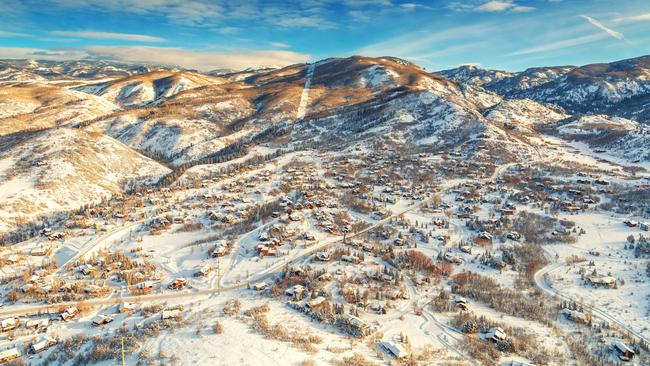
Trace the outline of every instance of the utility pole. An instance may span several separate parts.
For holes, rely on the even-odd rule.
[[[124,341],[124,337],[121,337],[121,352],[122,362],[122,366],[124,366],[126,365],[125,360],[125,356]]]
[[[217,275],[217,294],[220,294],[221,287],[220,282],[220,256],[217,256],[217,269],[216,267]]]

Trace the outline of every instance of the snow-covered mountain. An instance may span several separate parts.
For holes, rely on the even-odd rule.
[[[465,67],[439,72],[455,81],[479,85],[506,98],[522,99],[526,98],[545,103],[556,104],[571,113],[586,114],[600,113],[633,119],[643,123],[650,122],[650,55],[609,63],[593,64],[576,67],[570,66],[533,68],[504,77],[495,77],[491,75],[500,75],[500,71],[486,70],[474,67]]]
[[[569,141],[576,141],[584,143],[598,153],[606,153],[624,160],[633,161],[650,161],[650,127],[638,123],[638,122],[618,117],[612,117],[605,115],[591,115],[567,119],[557,126],[557,134]]]
[[[224,79],[208,76],[193,72],[180,72],[156,71],[152,72],[143,73],[98,83],[80,86],[74,89],[87,93],[101,96],[111,102],[125,106],[143,105],[158,102],[164,98],[168,98],[182,91],[191,89],[203,86],[222,83]]]
[[[35,81],[71,79],[96,79],[114,77],[121,77],[158,70],[165,70],[172,71],[178,68],[156,65],[147,65],[129,64],[107,61],[74,60],[70,61],[26,60],[0,60],[0,81]]]
[[[548,83],[542,84],[521,93],[514,93],[515,97],[525,96],[538,101],[557,104],[574,113],[603,113],[637,120],[641,122],[650,122],[650,56],[636,58],[605,64],[595,64],[578,67]]]
[[[462,151],[466,158],[484,161],[528,161],[532,156],[539,157],[545,136],[581,144],[593,151],[605,150],[624,161],[650,160],[646,148],[650,85],[648,81],[649,57],[581,67],[541,67],[518,72],[485,70],[472,66],[432,73],[412,63],[393,57],[374,58],[355,56],[277,68],[273,67],[208,75],[190,71],[150,70],[143,68],[119,68],[112,63],[94,62],[52,63],[14,60],[0,67],[0,75],[12,75],[0,85],[0,137],[2,145],[0,188],[9,193],[0,196],[0,204],[8,208],[28,205],[29,218],[80,206],[97,197],[121,193],[129,180],[156,180],[173,170],[181,170],[224,152],[253,148],[260,144],[291,149],[301,147],[338,151],[353,147],[386,145],[438,151]],[[47,200],[48,204],[26,205],[36,195]],[[15,191],[17,180],[27,185],[26,194]],[[68,182],[79,194],[64,191]],[[58,188],[44,188],[55,183]]]
[[[11,85],[0,85],[0,136],[21,131],[49,128],[77,123],[106,115],[120,108],[110,101],[100,97],[51,84],[31,83],[19,83]]]
[[[465,84],[477,85],[480,86],[489,83],[496,82],[503,79],[510,79],[518,74],[499,70],[484,69],[475,65],[463,65],[453,69],[439,71],[438,73],[449,79]]]

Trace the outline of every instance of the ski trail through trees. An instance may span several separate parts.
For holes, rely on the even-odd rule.
[[[304,88],[301,95],[300,102],[297,113],[296,117],[297,121],[305,117],[308,99],[309,89],[311,85],[313,75],[315,66],[315,64],[310,64],[307,69],[306,79]]]

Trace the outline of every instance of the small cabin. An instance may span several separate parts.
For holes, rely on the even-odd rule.
[[[195,276],[207,276],[212,271],[212,267],[208,264],[204,264],[195,274]]]
[[[385,341],[380,343],[381,347],[388,352],[398,359],[403,359],[407,357],[408,353],[401,345],[396,343],[392,341]]]
[[[71,307],[66,309],[60,314],[61,321],[69,321],[76,317],[79,312],[79,309],[75,307]]]
[[[327,262],[331,260],[331,256],[329,252],[322,251],[316,253],[315,258],[316,260],[324,262]]]
[[[184,278],[176,278],[168,285],[169,289],[183,289],[187,284],[187,280]]]
[[[564,309],[563,309],[562,313],[564,314],[566,318],[574,322],[585,324],[588,324],[588,320],[586,314],[576,310]]]
[[[635,353],[632,349],[622,342],[618,340],[616,340],[612,342],[612,348],[613,350],[621,361],[629,361],[634,357]]]
[[[326,300],[326,298],[322,296],[319,296],[311,300],[307,303],[307,307],[313,309],[323,304]]]
[[[17,358],[21,356],[20,350],[16,347],[15,347],[2,351],[0,351],[0,363],[3,363],[8,362]]]
[[[119,305],[118,310],[119,313],[126,313],[135,310],[135,305],[131,303],[127,302],[124,302]]]
[[[455,297],[454,300],[454,305],[461,310],[464,311],[468,310],[468,305],[467,300],[463,297]]]
[[[508,335],[504,332],[502,328],[498,327],[493,327],[485,334],[486,338],[495,342],[502,341],[506,339]]]
[[[345,255],[341,256],[341,258],[343,261],[355,264],[357,264],[361,263],[361,259],[359,257],[351,255]]]
[[[30,348],[32,352],[32,353],[36,354],[48,349],[49,348],[56,344],[57,342],[56,340],[48,336],[44,336],[37,342],[32,344]]]
[[[0,331],[4,332],[12,330],[16,328],[18,324],[18,320],[15,318],[8,318],[1,321],[0,322]]]
[[[268,283],[264,282],[260,282],[252,285],[252,288],[256,291],[262,291],[268,288]]]
[[[114,319],[111,317],[104,315],[101,314],[94,317],[91,322],[93,326],[101,326],[109,323],[113,321]]]
[[[588,283],[596,287],[599,287],[612,288],[616,286],[617,282],[615,278],[610,276],[591,276],[587,278]]]
[[[304,286],[297,284],[292,287],[285,290],[285,295],[294,297],[296,298],[301,297],[305,290]]]
[[[174,310],[163,310],[161,314],[161,320],[177,319],[177,318],[181,317],[182,314],[180,310],[176,309],[172,309]]]

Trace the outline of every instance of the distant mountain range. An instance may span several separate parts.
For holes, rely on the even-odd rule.
[[[527,98],[546,103],[552,103],[562,107],[571,113],[588,114],[600,113],[633,119],[645,123],[650,122],[650,55],[609,63],[580,66],[538,67],[515,73],[511,73],[495,70],[487,70],[471,66],[463,66],[455,69],[440,71],[440,74],[458,82],[480,86],[507,98]]]

